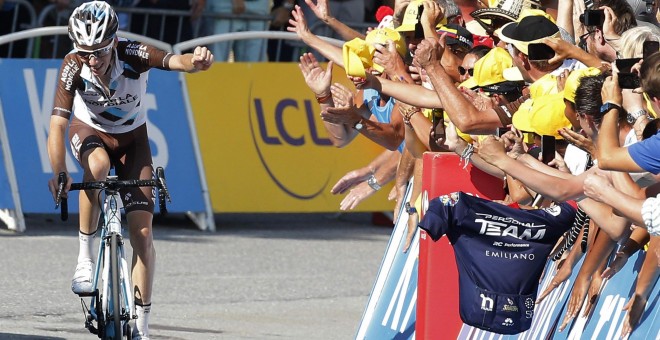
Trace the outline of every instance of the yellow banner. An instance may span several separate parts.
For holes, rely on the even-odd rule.
[[[237,212],[336,212],[344,195],[332,195],[329,190],[347,172],[365,166],[385,149],[360,135],[348,146],[340,149],[331,145],[319,116],[320,110],[312,92],[306,85],[296,63],[216,63],[209,71],[186,76],[192,109],[214,212],[222,213]],[[392,184],[362,202],[355,211],[391,211],[395,203],[386,199]],[[349,85],[342,69],[335,67],[333,79]]]

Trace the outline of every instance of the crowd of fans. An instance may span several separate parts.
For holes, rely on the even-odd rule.
[[[506,199],[497,203],[524,210],[544,209],[571,201],[574,217],[563,228],[566,232],[549,256],[560,263],[549,288],[537,296],[538,303],[575,271],[579,271],[559,330],[564,329],[579,313],[590,314],[604,280],[616,275],[633,253],[647,248],[648,253],[638,276],[629,278],[635,285],[625,309],[627,314],[621,336],[634,332],[660,274],[660,206],[658,176],[660,172],[660,119],[660,70],[658,1],[612,0],[588,1],[559,1],[397,0],[392,8],[382,7],[378,10],[379,25],[364,32],[355,31],[334,17],[327,0],[308,1],[293,8],[288,30],[297,34],[314,52],[300,56],[300,70],[321,107],[320,116],[335,146],[344,147],[360,133],[387,150],[363,168],[351,172],[341,180],[339,193],[348,192],[340,208],[351,209],[390,181],[396,182],[389,197],[397,201],[396,207],[405,207],[410,215],[408,245],[417,227],[423,153],[427,151],[453,152],[482,170],[504,180]],[[329,44],[309,29],[309,14],[327,23],[346,43],[341,48]],[[342,67],[355,88],[348,88],[332,77],[332,68]],[[401,203],[409,181],[413,187],[411,200]],[[317,54],[329,60],[326,67],[319,63]],[[581,256],[585,261],[576,268]]]

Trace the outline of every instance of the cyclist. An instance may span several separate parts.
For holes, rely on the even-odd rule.
[[[54,176],[49,181],[49,190],[56,196],[58,173],[67,173],[66,195],[72,181],[68,173],[65,158],[65,130],[69,128],[68,137],[72,152],[84,171],[83,181],[100,181],[106,179],[112,164],[119,179],[151,179],[153,170],[152,159],[147,132],[146,113],[141,103],[145,96],[149,69],[153,67],[164,70],[192,72],[208,70],[213,62],[213,55],[204,47],[196,47],[193,53],[179,55],[170,53],[142,43],[117,38],[118,21],[115,11],[104,1],[85,2],[75,9],[69,18],[68,32],[74,48],[63,60],[50,123],[48,142],[48,152]],[[154,194],[151,188],[132,188],[120,191],[126,212],[133,255],[132,264],[132,278],[137,317],[134,338],[149,339],[148,327],[155,262],[155,253],[152,234],[152,223],[154,207]],[[91,292],[94,265],[91,254],[100,212],[97,190],[80,191],[79,207],[80,219],[78,261],[72,283],[73,293]]]

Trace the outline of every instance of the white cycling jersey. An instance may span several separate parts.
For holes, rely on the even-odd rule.
[[[110,83],[106,91],[89,68],[75,52],[69,53],[63,60],[54,104],[53,115],[58,115],[69,119],[72,113],[80,120],[100,131],[113,134],[125,133],[133,130],[146,122],[146,112],[141,104],[146,92],[148,77],[148,70],[154,67],[161,69],[168,70],[168,62],[172,54],[149,45],[120,39],[112,60]]]

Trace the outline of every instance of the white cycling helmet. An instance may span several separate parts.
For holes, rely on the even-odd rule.
[[[104,1],[93,1],[84,3],[75,9],[69,19],[68,26],[68,33],[76,48],[93,46],[101,43],[111,38],[116,34],[118,27],[118,21],[116,13],[108,3]]]

